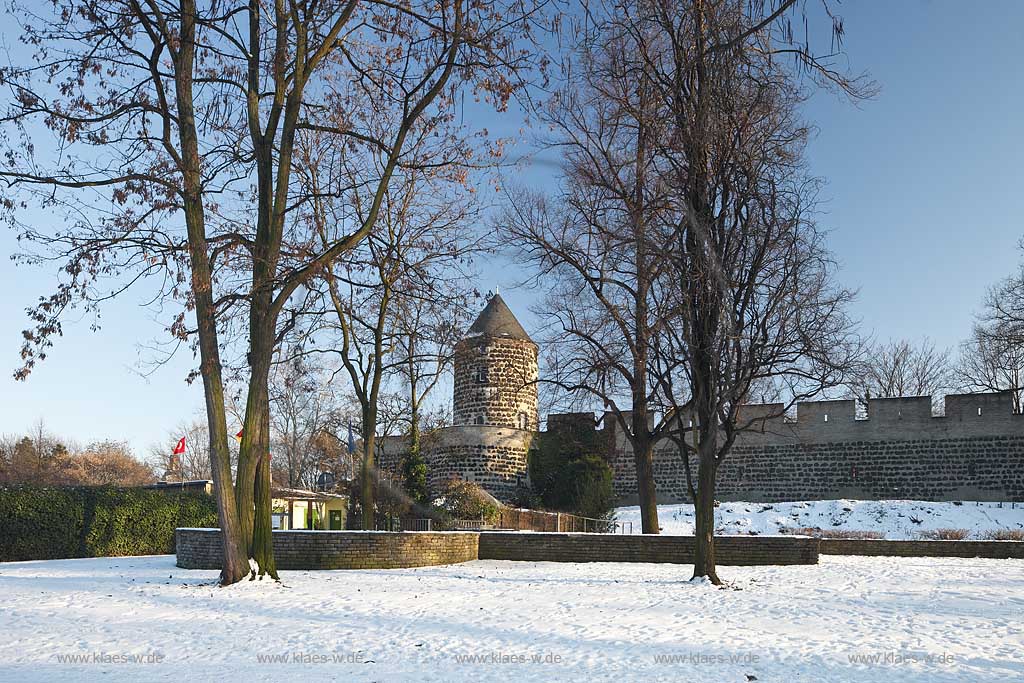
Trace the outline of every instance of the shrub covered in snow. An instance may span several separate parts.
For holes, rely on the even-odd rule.
[[[778,530],[784,534],[789,534],[809,536],[826,539],[855,539],[859,540],[872,539],[885,539],[885,534],[879,531],[847,529],[824,529],[816,527],[805,527],[801,528],[783,527]]]
[[[990,530],[984,533],[983,537],[987,540],[1010,541],[1024,542],[1024,529],[1000,529],[996,530]]]
[[[965,540],[970,534],[969,530],[956,528],[941,528],[939,529],[919,531],[919,535],[922,539],[929,540]]]

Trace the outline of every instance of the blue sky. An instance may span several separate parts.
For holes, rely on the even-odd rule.
[[[1020,257],[1016,244],[1024,233],[1024,131],[1020,128],[1024,117],[1024,2],[1005,0],[965,4],[945,0],[871,1],[845,3],[839,8],[847,28],[845,47],[854,70],[869,70],[882,89],[878,98],[856,107],[828,93],[818,94],[807,104],[806,117],[820,129],[808,150],[812,171],[827,180],[822,225],[830,230],[830,244],[841,264],[841,281],[860,292],[854,310],[867,331],[882,339],[931,337],[940,346],[953,346],[968,334],[972,317],[988,285],[1013,271]],[[127,439],[142,456],[150,443],[165,439],[173,426],[202,412],[202,387],[183,382],[192,360],[183,355],[147,379],[138,375],[139,345],[161,336],[162,327],[141,305],[142,295],[132,295],[104,309],[100,332],[89,331],[89,320],[65,325],[65,335],[26,383],[9,378],[17,365],[25,308],[53,287],[54,272],[14,265],[6,257],[18,249],[12,233],[4,228],[0,233],[0,280],[6,295],[0,299],[0,433],[19,432],[41,417],[52,431],[83,442],[103,438]],[[528,309],[537,293],[512,288],[522,276],[500,259],[480,265],[482,291],[497,286],[529,330],[533,321]],[[493,130],[515,130],[520,122],[510,117],[484,122]],[[522,181],[536,182],[550,172],[541,169],[523,174]],[[15,42],[8,28],[3,43]]]

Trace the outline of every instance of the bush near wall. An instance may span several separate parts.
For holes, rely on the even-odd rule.
[[[175,492],[133,488],[51,487],[0,487],[0,561],[11,561],[161,554],[174,553],[174,531],[176,527],[218,527],[215,500],[203,493]]]
[[[563,426],[557,429],[540,434],[528,460],[530,479],[544,507],[593,518],[606,518],[612,513],[615,499],[613,488],[613,471],[602,454],[607,451],[607,447],[592,429],[588,431],[575,429],[571,426]]]
[[[480,486],[474,482],[466,481],[456,478],[451,478],[445,483],[442,489],[438,507],[442,518],[439,522],[441,528],[446,528],[454,520],[475,520],[479,519],[490,524],[498,523],[501,508],[501,504],[497,501]]]

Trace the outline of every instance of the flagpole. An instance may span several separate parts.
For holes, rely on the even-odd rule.
[[[185,487],[184,469],[182,456],[183,456],[187,447],[186,442],[186,438],[182,437],[172,450],[172,454],[170,464],[172,468],[174,464],[174,458],[178,457],[179,475],[179,485],[181,490],[184,491]]]

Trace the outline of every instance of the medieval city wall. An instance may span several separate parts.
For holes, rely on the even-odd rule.
[[[819,401],[798,404],[795,421],[777,417],[753,423],[754,430],[741,434],[718,474],[717,497],[722,500],[777,501],[838,498],[889,499],[1024,501],[1024,416],[1014,414],[1008,394],[947,395],[944,416],[933,418],[931,398],[870,399],[865,419],[857,419],[854,401]],[[659,503],[689,501],[684,464],[676,446],[665,442],[656,449],[654,468]],[[632,451],[609,419],[609,437],[615,445],[611,459],[616,493],[622,504],[636,503],[637,490]],[[748,406],[742,421],[779,412],[781,406]]]

